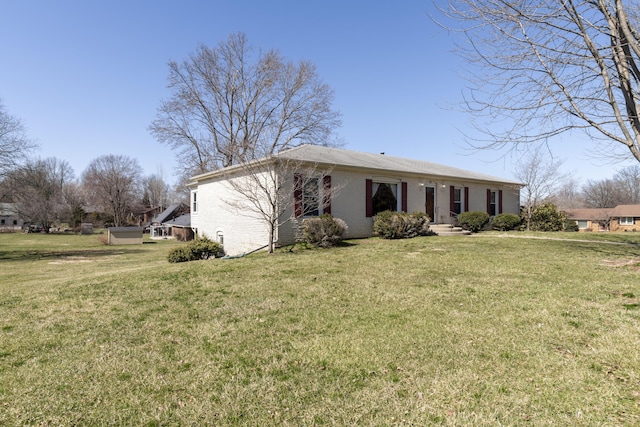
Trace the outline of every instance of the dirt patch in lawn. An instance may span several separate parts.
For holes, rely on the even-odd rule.
[[[616,267],[637,266],[640,270],[640,258],[630,258],[632,259],[607,260],[603,260],[601,264],[605,266],[612,267]]]

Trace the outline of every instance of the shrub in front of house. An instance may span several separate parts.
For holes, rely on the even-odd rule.
[[[567,232],[578,232],[579,230],[579,226],[576,221],[572,220],[566,220],[564,226],[564,231]]]
[[[492,225],[492,229],[500,231],[508,231],[516,229],[521,223],[521,219],[518,215],[510,213],[502,213],[497,215],[493,218]]]
[[[343,240],[348,228],[346,222],[339,218],[335,218],[328,214],[325,214],[318,217],[305,218],[302,223],[303,233],[303,242],[319,247],[328,247],[335,246]]]
[[[382,238],[389,239],[397,239],[428,235],[430,219],[426,214],[421,212],[409,213],[384,211],[377,214],[374,219],[374,233]]]
[[[168,261],[172,263],[183,262],[198,260],[204,260],[212,258],[221,257],[224,255],[224,251],[222,247],[219,243],[213,241],[206,237],[200,237],[193,240],[186,245],[172,249],[168,255]]]
[[[482,230],[489,222],[490,217],[486,212],[478,211],[469,211],[460,213],[457,217],[457,224],[464,229],[472,232],[476,233]]]
[[[191,251],[185,246],[181,247],[174,248],[169,251],[167,258],[169,263],[175,263],[191,261],[190,257]]]
[[[530,229],[534,231],[563,231],[566,219],[566,214],[558,210],[557,206],[551,203],[544,203],[534,208],[532,212],[530,225]]]

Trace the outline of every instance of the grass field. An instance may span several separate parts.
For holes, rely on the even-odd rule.
[[[102,246],[95,236],[0,234],[0,425],[108,425],[145,426],[204,425],[299,426],[518,425],[549,426],[640,425],[640,235],[545,234],[528,237],[585,238],[595,241],[506,238],[523,234],[488,233],[469,237],[429,237],[390,241],[375,239],[355,240],[330,250],[295,249],[234,259],[168,264],[165,254],[179,242],[163,241],[135,246]]]

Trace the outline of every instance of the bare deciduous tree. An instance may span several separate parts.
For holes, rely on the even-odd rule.
[[[613,208],[619,204],[621,199],[619,189],[613,179],[605,179],[603,180],[589,180],[583,188],[583,196],[587,205],[592,208]]]
[[[640,166],[631,166],[620,170],[611,178],[599,180],[590,180],[583,186],[582,191],[586,204],[591,207],[598,208],[613,208],[620,204],[636,204],[640,203]]]
[[[25,128],[21,121],[7,112],[1,100],[0,101],[0,177],[15,168],[27,159],[27,155],[37,146],[27,138]]]
[[[150,131],[160,142],[168,145],[176,152],[181,169],[192,175],[246,162],[271,155],[283,149],[306,143],[327,145],[334,130],[340,123],[340,115],[332,110],[333,91],[319,80],[314,65],[304,61],[297,63],[286,62],[276,51],[256,52],[249,45],[245,34],[234,34],[214,48],[202,45],[185,62],[169,62],[169,87],[172,91],[171,98],[161,102],[156,118],[150,126]]]
[[[581,189],[581,186],[578,180],[572,177],[568,177],[565,181],[559,184],[550,199],[559,209],[575,209],[584,207],[585,204]]]
[[[132,208],[139,199],[140,178],[142,173],[142,169],[137,160],[124,155],[103,155],[92,161],[82,175],[82,182],[89,198],[92,202],[113,216],[114,226],[121,226],[126,225]]]
[[[521,192],[521,202],[524,210],[524,214],[526,225],[526,229],[530,230],[531,218],[535,208],[542,203],[549,200],[557,191],[561,185],[571,178],[570,175],[562,172],[561,167],[564,162],[549,157],[543,148],[539,147],[530,152],[517,163],[515,173],[516,178],[525,185]]]
[[[598,156],[614,151],[619,155],[631,155],[640,162],[640,120],[638,102],[640,98],[640,33],[638,29],[637,4],[620,0],[538,0],[448,0],[448,7],[441,8],[445,19],[452,18],[456,23],[443,22],[444,26],[461,32],[466,36],[460,51],[472,66],[477,66],[476,72],[470,72],[471,88],[464,106],[478,117],[477,127],[487,135],[487,139],[474,145],[479,148],[501,148],[515,144],[546,140],[551,137],[577,129],[586,131],[592,138],[600,138],[604,145]]]
[[[72,227],[76,228],[80,227],[86,213],[84,208],[87,202],[87,199],[85,191],[82,185],[77,181],[76,181],[66,183],[63,189],[63,194],[66,206],[63,219]]]
[[[620,170],[615,174],[613,178],[620,193],[620,202],[624,204],[640,204],[640,165],[636,165],[627,167]]]
[[[327,180],[333,168],[322,168],[315,164],[311,164],[274,155],[268,161],[250,162],[244,163],[237,168],[235,174],[229,176],[228,184],[237,196],[224,201],[236,214],[249,216],[265,224],[269,231],[268,252],[273,253],[276,245],[277,229],[287,223],[291,223],[292,233],[297,233],[300,225],[297,221],[307,215],[317,216],[322,212],[326,213],[331,201],[342,187]]]
[[[18,213],[26,222],[39,225],[47,232],[54,223],[61,220],[67,207],[64,193],[66,186],[73,181],[73,171],[71,167],[66,161],[53,158],[49,158],[42,160],[32,160],[8,174],[12,189],[12,198],[17,207]]]
[[[164,180],[162,173],[150,175],[144,178],[142,182],[144,194],[143,198],[146,202],[147,207],[160,208],[161,211],[167,208],[169,204],[169,185]]]

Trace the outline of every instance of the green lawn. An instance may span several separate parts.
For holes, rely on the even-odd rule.
[[[165,254],[179,242],[163,241],[135,246],[102,246],[95,236],[0,234],[0,425],[146,425],[357,426],[490,425],[640,425],[640,237],[630,233],[608,236],[619,244],[607,244],[602,234],[537,234],[529,237],[585,238],[593,241],[508,238],[522,233],[488,233],[466,237],[429,237],[390,241],[375,239],[355,240],[333,250],[286,249],[272,255],[260,253],[245,258],[168,264]]]

